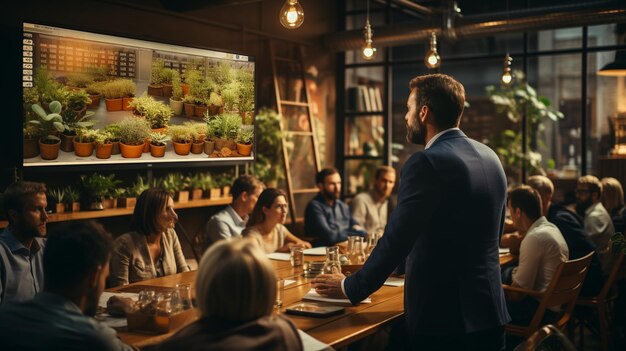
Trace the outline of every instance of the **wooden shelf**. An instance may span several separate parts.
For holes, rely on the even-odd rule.
[[[103,218],[120,216],[131,215],[134,209],[132,208],[117,208],[115,209],[107,209],[99,211],[82,211],[69,213],[53,214],[49,214],[48,223],[77,220],[81,220],[99,218]],[[223,198],[211,199],[191,200],[185,203],[175,203],[174,207],[177,209],[193,208],[226,205],[230,204],[232,201],[232,197],[221,197]],[[8,227],[8,221],[0,221],[0,228]]]

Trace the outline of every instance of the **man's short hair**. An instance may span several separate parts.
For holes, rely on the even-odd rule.
[[[537,191],[538,191],[541,196],[552,196],[554,192],[554,186],[551,180],[547,177],[540,175],[530,176],[527,180],[527,184]]]
[[[587,175],[580,177],[578,180],[578,184],[586,184],[588,188],[588,190],[592,193],[597,193],[600,197],[602,193],[602,184],[600,180],[595,176],[591,175]]]
[[[108,263],[112,247],[111,235],[98,223],[93,221],[72,221],[61,225],[48,234],[43,261],[44,269],[44,289],[64,289],[76,286],[81,283],[92,273]]]
[[[258,188],[264,188],[264,184],[254,176],[250,175],[242,175],[235,180],[231,188],[230,192],[234,201],[236,199],[244,192],[251,194]]]
[[[8,186],[2,196],[3,207],[4,213],[8,215],[9,210],[22,211],[25,205],[26,199],[28,196],[35,195],[42,193],[46,193],[47,189],[44,183],[24,181],[18,181]],[[9,223],[11,223],[11,217],[8,216]]]
[[[316,174],[316,184],[320,184],[324,183],[325,178],[328,176],[335,174],[339,174],[339,172],[336,168],[332,167],[328,167],[323,169]]]
[[[374,179],[376,180],[383,176],[384,174],[389,173],[393,173],[395,174],[396,172],[394,168],[386,165],[382,165],[377,168],[375,172],[375,177]]]
[[[425,105],[429,107],[434,117],[434,124],[441,130],[457,126],[461,118],[463,112],[465,101],[465,93],[463,85],[448,75],[442,74],[430,74],[415,77],[410,82],[410,90],[416,89],[416,105],[418,109]]]
[[[513,209],[520,209],[530,219],[534,221],[542,216],[541,199],[537,191],[531,187],[526,185],[522,185],[510,190],[508,193],[508,201]]]

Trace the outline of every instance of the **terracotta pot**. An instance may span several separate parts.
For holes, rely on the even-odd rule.
[[[173,142],[174,147],[176,154],[181,155],[188,155],[190,152],[192,144],[190,143],[181,143]]]
[[[152,144],[150,144],[150,152],[153,157],[163,157],[165,153],[166,147],[166,145],[159,146]]]
[[[94,147],[94,143],[92,142],[84,143],[76,141],[77,137],[75,137],[73,141],[75,155],[81,157],[88,157],[92,155]]]
[[[202,199],[203,195],[203,190],[199,188],[197,189],[193,189],[191,193],[191,199],[194,200],[198,200]]]
[[[157,133],[166,134],[168,128],[166,125],[165,127],[157,128],[153,128],[151,129],[153,133]]]
[[[96,144],[96,157],[99,159],[106,159],[110,158],[112,152],[113,146],[112,142],[107,144]]]
[[[130,105],[130,103],[132,103],[134,99],[134,97],[125,97],[123,98],[123,102],[122,109],[125,111],[132,111],[133,109]]]
[[[121,142],[120,143],[120,150],[123,158],[140,158],[142,154],[144,146],[144,144],[136,145],[128,145]]]
[[[190,86],[186,83],[181,83],[181,88],[183,95],[184,96],[188,95],[190,91]]]
[[[122,109],[123,100],[124,99],[121,98],[117,99],[105,99],[106,108],[108,112],[117,111],[121,111]]]
[[[194,116],[195,106],[194,104],[184,103],[184,112],[186,117],[192,117]]]
[[[171,97],[169,101],[170,103],[170,107],[173,111],[174,115],[181,115],[183,112],[183,104],[182,100],[173,100]]]
[[[39,149],[38,140],[33,138],[25,139],[27,138],[23,139],[23,158],[30,158],[35,157],[39,155]]]
[[[173,89],[173,85],[171,84],[164,83],[162,86],[162,96],[167,97],[169,97],[168,98],[172,96]]]
[[[236,145],[238,153],[243,156],[250,156],[252,149],[252,144],[241,144],[237,143]]]
[[[221,188],[211,188],[209,192],[209,198],[212,199],[216,199],[221,197]]]
[[[191,149],[191,153],[196,154],[200,154],[203,152],[204,142],[200,142],[196,143],[192,143]]]
[[[91,98],[91,103],[87,105],[87,108],[90,109],[96,109],[99,107],[101,96],[102,95],[99,94],[95,95],[89,95],[90,100]]]
[[[202,133],[200,133],[198,137],[198,141],[200,142],[204,142],[206,138],[206,134]]]
[[[61,140],[61,144],[60,148],[62,151],[69,152],[73,152],[74,150],[73,143],[74,137],[77,135],[73,134],[66,134],[62,133],[60,136]]]
[[[210,105],[208,108],[209,114],[210,116],[214,116],[219,114],[220,112],[220,106],[218,106]]]
[[[80,210],[80,202],[76,201],[78,202],[72,202],[71,204],[72,212],[79,212]]]
[[[222,187],[222,197],[226,197],[230,196],[230,193],[231,187],[227,185]]]
[[[227,140],[223,138],[216,138],[214,142],[215,144],[214,146],[215,150],[219,151],[223,148],[226,147]]]
[[[58,156],[58,155],[60,147],[60,141],[57,142],[53,144],[43,143],[39,139],[39,146],[41,154],[41,158],[45,160],[53,160],[59,157]]]
[[[120,142],[118,141],[113,141],[112,144],[113,145],[112,149],[111,154],[114,155],[120,154],[120,145],[119,147]]]
[[[135,206],[136,202],[136,198],[134,197],[128,197],[124,198],[119,198],[117,202],[118,209],[119,208],[132,208]]]
[[[215,148],[215,142],[211,140],[205,140],[204,145],[204,151],[207,155],[211,155],[214,152]]]
[[[224,146],[234,151],[238,150],[237,149],[237,146],[235,140],[230,139],[226,139],[226,142]]]
[[[149,84],[148,87],[147,91],[149,95],[158,96],[163,96],[163,85],[159,84]]]
[[[179,203],[187,203],[189,200],[189,191],[187,190],[181,190],[177,192],[175,197],[175,201]]]
[[[61,203],[57,203],[56,205],[55,203],[55,213],[60,214],[65,212],[65,204]]]
[[[144,141],[143,153],[147,153],[150,152],[150,146],[151,142],[150,138],[146,138]]]
[[[117,207],[117,199],[115,198],[104,198],[102,202],[105,209],[112,209]]]
[[[194,114],[195,116],[200,118],[204,118],[204,115],[207,110],[208,107],[205,105],[195,105]]]

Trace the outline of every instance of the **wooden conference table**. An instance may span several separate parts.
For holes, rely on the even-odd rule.
[[[345,313],[327,318],[317,318],[287,315],[297,327],[319,340],[337,349],[348,345],[381,329],[403,315],[403,309],[404,287],[384,286],[370,296],[372,302],[368,304],[364,303],[354,306],[347,304]],[[289,261],[279,261],[271,260],[280,279],[290,279],[296,282],[286,286],[283,295],[283,307],[275,313],[284,313],[284,308],[302,301],[303,296],[311,289],[310,279],[303,277],[302,267],[292,268]],[[138,292],[142,290],[160,290],[174,287],[179,283],[188,283],[195,285],[196,271],[187,272],[139,282],[106,290],[112,292]],[[160,342],[171,336],[174,332],[159,335],[137,332],[130,332],[125,329],[120,329],[117,334],[125,343],[140,347]],[[500,260],[501,265],[509,262],[515,258],[510,255],[501,255]],[[305,259],[310,261],[323,260],[324,256],[306,256]],[[185,324],[191,323],[195,318],[190,318]]]

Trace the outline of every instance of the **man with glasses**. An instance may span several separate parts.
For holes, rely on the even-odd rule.
[[[615,231],[610,215],[601,203],[602,185],[600,181],[597,177],[591,175],[587,175],[578,179],[576,190],[576,211],[580,216],[584,218],[584,228],[587,233],[596,246],[596,251],[602,264],[602,270],[606,276],[609,270],[610,251],[609,242]]]

